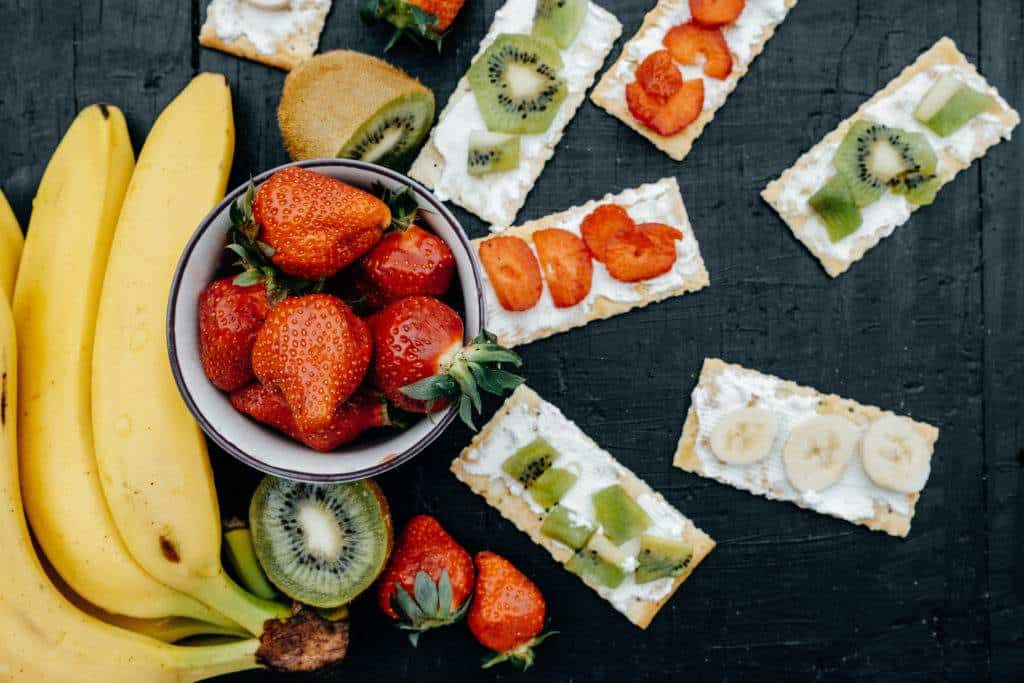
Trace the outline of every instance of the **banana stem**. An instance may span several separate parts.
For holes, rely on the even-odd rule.
[[[189,683],[240,671],[261,668],[255,657],[260,642],[254,638],[225,644],[193,646],[189,647],[177,646],[176,655],[181,680]]]
[[[222,571],[215,576],[198,580],[189,592],[209,606],[232,619],[255,636],[259,636],[263,633],[264,625],[268,620],[285,619],[291,616],[291,611],[286,605],[273,601],[260,598],[242,588]]]
[[[248,528],[236,528],[228,530],[225,534],[225,553],[229,563],[234,570],[237,578],[248,591],[260,598],[271,600],[277,597],[278,593],[266,576],[261,567],[255,553],[251,533]]]

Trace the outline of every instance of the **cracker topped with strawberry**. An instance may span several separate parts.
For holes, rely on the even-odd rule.
[[[675,179],[666,179],[610,196],[503,231],[497,235],[473,241],[484,275],[484,294],[488,325],[500,343],[506,346],[520,345],[663,299],[702,289],[710,282]]]
[[[481,408],[480,392],[505,393],[523,381],[507,368],[520,366],[520,357],[498,345],[486,331],[467,345],[461,313],[447,302],[455,277],[455,257],[445,241],[416,221],[418,208],[406,188],[371,192],[298,166],[290,166],[273,174],[257,188],[253,185],[232,207],[227,249],[235,259],[199,296],[199,346],[204,371],[216,388],[229,393],[230,405],[257,421],[319,452],[332,452],[358,439],[369,429],[401,429],[419,416],[455,405],[467,425]]]

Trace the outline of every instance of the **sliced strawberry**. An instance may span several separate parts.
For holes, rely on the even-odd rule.
[[[658,243],[670,246],[674,249],[676,241],[683,239],[683,233],[677,229],[660,223],[645,223],[637,226],[639,230]]]
[[[695,65],[704,59],[703,70],[707,76],[721,80],[727,78],[732,71],[733,63],[729,48],[720,29],[716,28],[707,28],[692,22],[672,28],[665,36],[663,42],[674,60],[682,64]]]
[[[647,93],[660,98],[666,99],[672,96],[682,87],[683,79],[679,69],[668,50],[660,50],[649,55],[638,67],[636,71],[637,80]]]
[[[609,238],[620,229],[628,227],[633,227],[635,223],[623,207],[615,204],[605,204],[598,207],[583,219],[580,228],[583,240],[590,252],[596,260],[604,262],[605,246]]]
[[[695,120],[703,109],[704,93],[703,79],[686,80],[677,93],[664,102],[649,94],[635,81],[627,85],[626,90],[627,103],[631,113],[636,119],[662,136],[671,136],[678,133]]]
[[[497,236],[483,241],[479,247],[480,259],[502,307],[510,311],[525,311],[533,307],[541,296],[543,285],[540,268],[536,257],[527,243],[518,237],[506,236]]]
[[[626,282],[636,282],[656,277],[670,270],[676,259],[676,253],[673,245],[664,241],[664,237],[659,234],[653,238],[649,232],[636,228],[626,228],[617,232],[610,238],[606,247],[606,265],[611,276],[618,280]]]
[[[548,288],[556,307],[563,308],[574,306],[585,298],[591,290],[593,266],[589,250],[581,238],[563,229],[554,228],[535,231],[532,236]]]
[[[706,27],[717,27],[734,22],[744,10],[746,0],[689,0],[690,11],[695,21]]]

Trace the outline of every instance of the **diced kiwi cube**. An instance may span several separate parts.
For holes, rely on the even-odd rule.
[[[551,465],[558,456],[557,451],[544,439],[539,437],[521,448],[503,462],[502,467],[503,471],[511,477],[517,480],[525,487],[529,488]]]
[[[598,533],[592,535],[585,548],[578,551],[565,565],[569,571],[610,588],[614,588],[620,585],[625,578],[626,573],[622,568],[622,564],[626,559],[624,554],[602,534]]]
[[[650,526],[652,522],[646,513],[626,492],[621,485],[615,484],[592,494],[592,499],[597,521],[604,529],[606,535],[610,541],[616,545],[621,545],[627,541],[638,536]]]
[[[915,118],[940,136],[945,137],[954,133],[971,120],[992,106],[994,100],[990,95],[979,92],[966,85],[951,73],[945,73],[933,84],[914,111]]]
[[[572,512],[563,506],[556,505],[547,516],[541,526],[541,532],[547,536],[575,550],[583,548],[594,533],[593,527],[576,519]]]
[[[549,509],[561,500],[562,496],[570,489],[577,480],[577,476],[572,472],[566,469],[555,467],[550,467],[534,481],[529,490],[535,501],[545,509]]]
[[[637,565],[634,576],[636,583],[641,584],[662,578],[679,576],[688,566],[693,554],[693,549],[691,545],[676,539],[669,539],[645,534],[641,537],[640,548],[637,558]]]
[[[838,174],[831,179],[809,199],[809,204],[821,219],[832,242],[837,242],[855,232],[861,226],[862,220],[860,210],[855,202],[843,177]]]

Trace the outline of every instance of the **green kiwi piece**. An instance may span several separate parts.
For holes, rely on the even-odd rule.
[[[578,551],[564,564],[567,570],[581,577],[613,589],[619,586],[625,578],[625,573],[620,566],[625,557],[618,548],[600,533],[595,533],[584,548]]]
[[[539,437],[521,448],[503,462],[502,467],[504,472],[521,483],[526,488],[530,488],[558,457],[558,452],[544,439]]]
[[[893,193],[906,196],[907,200],[913,204],[920,205],[931,204],[941,186],[941,182],[937,176],[938,158],[924,134],[912,132],[900,131],[909,151],[909,155],[915,160],[917,166],[907,172],[899,175],[890,180],[890,188]]]
[[[856,231],[862,223],[862,219],[860,211],[846,181],[842,175],[836,174],[820,189],[809,198],[809,204],[822,220],[832,242],[837,242]]]
[[[551,467],[538,477],[528,489],[536,502],[544,508],[549,509],[561,500],[562,496],[573,486],[577,479],[577,475],[567,469]]]
[[[938,78],[921,100],[914,112],[914,117],[942,138],[954,133],[975,117],[990,108],[994,102],[994,98],[971,88],[962,82],[952,73],[948,72]]]
[[[858,207],[864,207],[873,203],[885,193],[891,179],[913,167],[914,163],[905,145],[894,129],[863,119],[855,122],[844,137],[833,159],[833,165],[846,181]]]
[[[621,545],[627,541],[638,536],[653,524],[645,512],[626,492],[621,485],[615,484],[598,491],[591,495],[597,521],[603,528],[609,540],[616,545]]]
[[[469,136],[469,145],[467,157],[467,170],[470,176],[478,176],[512,170],[518,168],[520,157],[520,140],[519,136],[485,131],[472,131]]]
[[[584,522],[579,522],[571,511],[557,504],[549,513],[542,524],[540,529],[543,534],[575,550],[583,548],[594,532],[594,528]]]
[[[519,134],[541,133],[547,130],[567,93],[566,83],[558,74],[563,65],[558,49],[546,41],[520,34],[500,34],[474,62],[468,73],[468,79],[484,120],[492,132]]]
[[[641,538],[634,578],[637,584],[645,583],[662,578],[679,576],[689,564],[693,554],[693,549],[691,545],[675,539],[668,539],[645,534]]]
[[[419,148],[433,122],[434,106],[433,98],[419,93],[411,93],[400,96],[370,118],[344,143],[336,153],[337,157],[350,158],[395,168],[402,167]]]
[[[586,17],[590,0],[538,0],[534,16],[532,36],[553,42],[559,47],[564,49],[572,43],[579,32]]]
[[[315,607],[328,608],[344,605],[371,586],[385,566],[392,544],[392,526],[387,502],[378,486],[371,480],[342,484],[316,485],[268,477],[263,478],[252,498],[249,515],[256,556],[271,582],[284,594],[298,601]]]

